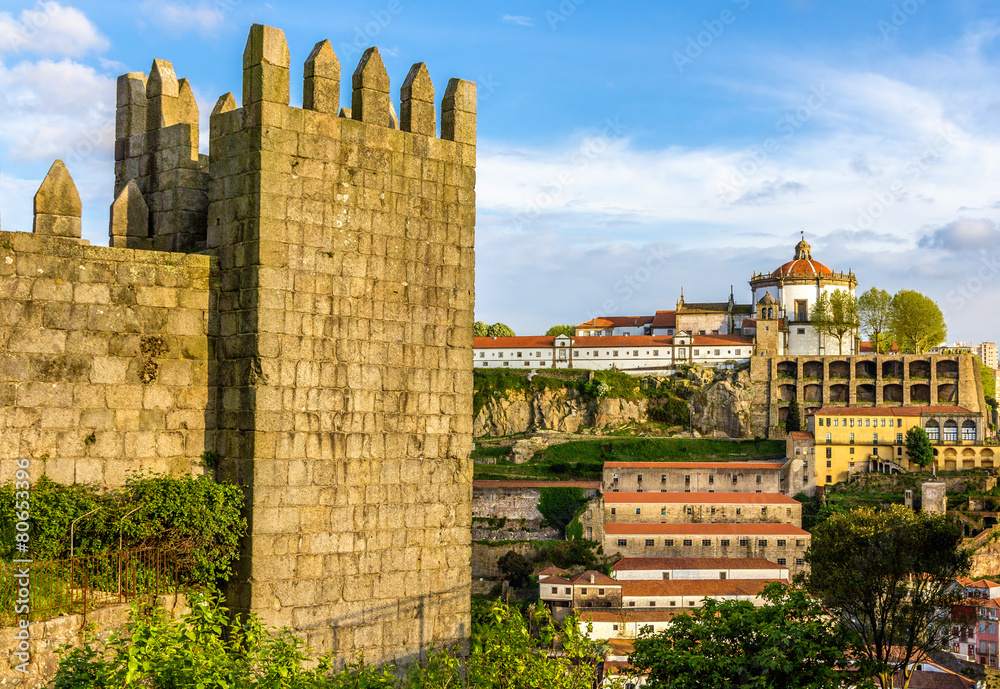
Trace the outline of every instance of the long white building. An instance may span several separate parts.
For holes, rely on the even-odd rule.
[[[675,335],[645,336],[566,336],[482,337],[474,339],[474,368],[557,368],[595,370],[615,369],[627,372],[653,371],[670,369],[679,364],[696,364],[704,366],[720,366],[748,361],[753,353],[753,339],[734,335],[692,335],[686,332],[679,332]]]

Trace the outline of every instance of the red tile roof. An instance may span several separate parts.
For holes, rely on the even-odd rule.
[[[680,610],[644,611],[626,609],[619,612],[615,611],[579,609],[580,619],[585,622],[598,622],[625,623],[663,622],[670,621],[676,614],[685,614]],[[634,645],[631,650],[623,654],[630,654],[634,649]]]
[[[730,569],[784,569],[784,567],[762,558],[622,558],[612,566],[612,571],[642,571],[647,570],[702,569],[720,570]]]
[[[705,504],[790,505],[800,505],[798,501],[779,493],[706,493],[662,492],[620,492],[604,494],[605,503],[610,504],[626,503],[681,504]]]
[[[756,462],[743,460],[700,462],[695,461],[689,462],[666,461],[662,462],[605,462],[604,468],[641,468],[660,469],[665,468],[734,469],[758,469],[767,470],[779,469],[784,465],[784,461],[760,461]]]
[[[787,262],[781,266],[772,273],[772,277],[813,277],[834,275],[834,272],[830,268],[814,260],[808,259],[798,259]]]
[[[609,327],[630,327],[643,326],[651,323],[655,320],[653,316],[635,316],[631,317],[625,316],[606,316],[604,317],[596,318],[576,326],[576,328]]]
[[[676,310],[667,310],[665,311],[657,311],[652,321],[652,328],[676,328]]]
[[[667,535],[671,534],[682,535],[735,535],[764,536],[768,535],[809,536],[808,532],[788,524],[768,523],[698,523],[637,524],[621,523],[607,523],[605,527],[605,533],[609,535],[624,535],[628,534],[643,535]]]
[[[550,348],[554,346],[555,336],[519,336],[515,337],[474,337],[474,349],[490,349],[527,347]]]
[[[813,440],[814,438],[813,434],[809,432],[805,431],[793,431],[788,434],[794,439],[797,440]]]
[[[601,486],[601,481],[573,481],[519,480],[473,480],[473,489],[507,488],[530,488],[553,487],[575,487],[594,490],[599,490]]]
[[[628,346],[644,347],[671,346],[673,342],[673,336],[665,335],[652,336],[642,335],[634,335],[632,336],[580,336],[574,338],[574,348],[582,348]]]
[[[565,570],[554,566],[549,566],[539,571],[538,574],[539,577],[546,576],[560,576],[568,574]]]
[[[584,585],[600,585],[618,587],[621,583],[600,572],[592,570],[588,570],[570,578],[570,582],[574,584]],[[593,581],[589,580],[593,575]]]
[[[692,346],[709,346],[717,344],[722,345],[743,345],[752,346],[754,343],[754,338],[739,336],[741,335],[697,335],[693,337]]]
[[[722,580],[718,579],[688,580],[674,579],[670,580],[623,580],[622,585],[622,598],[636,597],[695,596],[701,597],[716,596],[757,596],[769,585],[777,580],[787,584],[787,580],[734,579]]]
[[[823,407],[816,411],[814,415],[845,416],[882,416],[915,417],[925,414],[943,414],[972,415],[976,413],[959,406],[910,406],[906,407]]]
[[[543,577],[540,572],[539,577],[539,584],[549,585],[554,584],[562,584],[569,585],[573,582],[561,576],[549,575]]]

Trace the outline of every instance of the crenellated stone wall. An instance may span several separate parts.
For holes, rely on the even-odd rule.
[[[338,662],[410,662],[434,647],[467,643],[470,623],[472,376],[476,134],[476,85],[452,78],[438,101],[426,65],[415,64],[401,86],[398,117],[378,49],[367,50],[352,77],[351,108],[339,108],[340,64],[328,41],[319,42],[305,61],[303,109],[290,107],[290,52],[281,30],[254,24],[244,52],[242,108],[231,93],[220,98],[211,116],[209,156],[198,155],[198,113],[189,84],[165,61],[119,78],[115,194],[109,230],[113,247],[92,247],[80,237],[80,198],[65,166],[57,160],[36,196],[34,233],[0,233],[0,477],[10,478],[20,457],[31,458],[32,476],[116,486],[133,470],[200,472],[203,452],[217,454],[216,478],[245,488],[249,531],[226,601],[235,611],[255,611],[270,625],[292,627],[319,653],[333,652]]]

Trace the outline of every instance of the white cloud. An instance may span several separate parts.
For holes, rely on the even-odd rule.
[[[200,2],[196,4],[192,4],[181,2],[167,2],[156,0],[147,0],[140,5],[144,19],[150,19],[157,29],[164,29],[176,33],[186,34],[193,30],[205,35],[214,35],[225,22],[226,18],[222,8],[228,6],[223,3]]]
[[[854,270],[864,288],[919,289],[938,301],[948,318],[952,338],[996,338],[982,315],[993,311],[1000,291],[1000,197],[995,182],[1000,173],[1000,139],[992,110],[1000,100],[1000,68],[960,52],[957,56],[934,55],[877,73],[809,66],[776,79],[763,78],[769,92],[756,95],[755,107],[772,107],[775,121],[754,144],[654,148],[638,146],[634,140],[579,134],[573,140],[543,147],[514,149],[480,141],[478,178],[477,318],[505,322],[524,334],[542,332],[555,322],[581,322],[598,312],[638,315],[673,306],[680,288],[704,301],[723,300],[734,283],[737,298],[747,299],[747,281],[754,270],[771,270],[790,258],[800,229],[804,229],[818,259],[838,270]],[[666,246],[670,258],[637,289],[628,285],[657,246]],[[789,128],[786,117],[798,113],[800,124]],[[559,285],[559,298],[542,298]]]
[[[0,55],[7,53],[15,54],[30,53],[54,57],[60,56],[79,57],[93,51],[103,51],[109,47],[108,41],[79,9],[61,5],[57,2],[38,2],[34,9],[25,9],[16,18],[11,12],[0,12]]]
[[[502,19],[503,22],[522,26],[534,26],[534,19],[528,16],[514,15],[505,15]]]

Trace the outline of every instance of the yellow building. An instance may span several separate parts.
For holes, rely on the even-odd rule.
[[[958,406],[924,406],[920,407],[823,407],[815,412],[813,419],[815,449],[813,465],[816,485],[823,486],[845,481],[854,473],[869,472],[918,471],[919,467],[911,463],[905,449],[905,438],[909,428],[920,427],[927,432],[933,446],[939,472],[994,467],[994,448],[983,446],[983,415]]]

